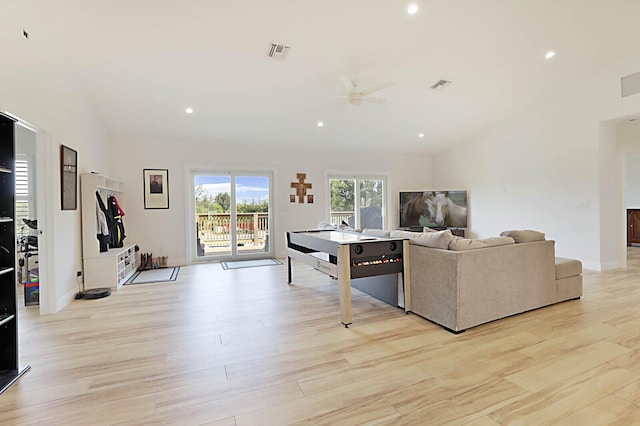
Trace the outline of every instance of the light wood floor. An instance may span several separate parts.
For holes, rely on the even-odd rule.
[[[294,269],[295,286],[287,287],[285,265],[225,271],[217,264],[182,267],[177,282],[128,286],[105,299],[75,301],[60,314],[40,317],[35,309],[21,308],[21,361],[33,368],[0,397],[0,421],[1,425],[200,424],[216,425],[361,424],[468,424],[477,425],[532,424],[599,425],[640,423],[640,249],[632,249],[628,270],[585,274],[583,298],[484,325],[456,336],[417,316],[407,314],[354,290],[353,327],[341,328],[336,281],[297,262]]]

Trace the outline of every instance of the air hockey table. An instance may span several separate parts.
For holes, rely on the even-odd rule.
[[[381,237],[346,231],[310,230],[306,231],[286,231],[287,253],[288,285],[292,284],[291,260],[295,259],[337,279],[342,323],[346,328],[352,323],[351,300],[352,279],[364,284],[360,289],[367,287],[367,280],[358,280],[362,278],[377,277],[384,275],[395,275],[401,282],[404,310],[409,313],[411,306],[411,297],[409,273],[409,240],[405,238]]]

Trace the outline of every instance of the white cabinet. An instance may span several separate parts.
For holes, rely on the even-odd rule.
[[[108,195],[112,194],[116,196],[122,194],[123,186],[119,181],[99,174],[81,174],[82,231],[83,264],[85,289],[109,287],[113,289],[118,289],[130,278],[139,266],[138,254],[135,250],[135,244],[129,242],[125,239],[123,248],[110,248],[107,252],[100,252],[100,245],[97,237],[98,233],[96,215],[96,191],[100,194],[106,205]]]
[[[96,256],[88,257],[83,258],[85,282],[85,289],[101,288],[108,287],[114,289],[118,289],[131,277],[138,267],[138,256],[135,250],[135,244],[125,244],[124,248],[117,248],[111,249],[107,252],[101,253]]]

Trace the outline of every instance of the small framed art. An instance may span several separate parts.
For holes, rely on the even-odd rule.
[[[144,209],[169,209],[169,194],[168,169],[143,169],[144,193]]]

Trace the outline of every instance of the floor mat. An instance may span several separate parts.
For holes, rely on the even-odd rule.
[[[219,262],[224,270],[236,269],[256,267],[265,266],[269,266],[280,265],[283,263],[273,258],[267,259],[248,260],[240,261]]]
[[[145,270],[136,272],[124,285],[129,285],[150,283],[163,282],[175,281],[177,278],[180,268],[181,267],[176,267],[172,268],[164,268]]]

